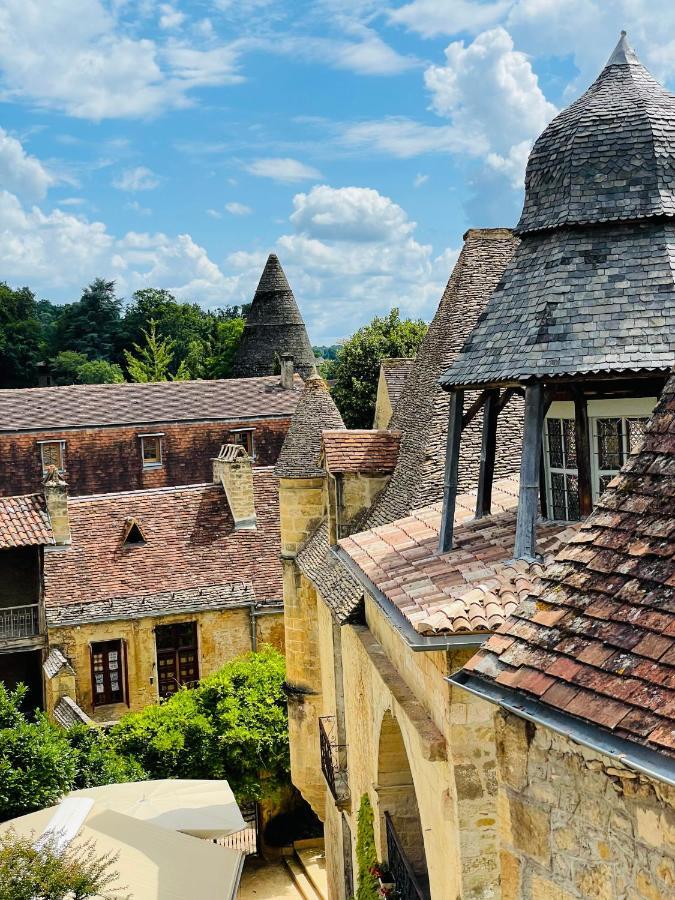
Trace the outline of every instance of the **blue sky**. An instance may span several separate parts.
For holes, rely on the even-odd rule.
[[[521,207],[523,170],[531,143],[557,110],[575,98],[600,71],[624,27],[644,63],[671,88],[675,82],[675,3],[663,0],[393,0],[390,4],[363,0],[171,0],[2,0],[0,15],[0,278],[57,301],[76,300],[82,287],[97,275],[116,279],[122,297],[143,286],[165,287],[208,308],[250,300],[268,251],[279,253],[315,343],[333,342],[396,304],[407,315],[431,318],[468,226],[514,225]]]

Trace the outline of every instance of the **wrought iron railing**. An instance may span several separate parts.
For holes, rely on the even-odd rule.
[[[427,880],[415,873],[395,830],[390,814],[385,812],[388,864],[389,870],[396,886],[396,894],[397,900],[429,900],[429,888],[423,883]]]
[[[9,607],[0,607],[0,640],[14,639],[34,636],[39,634],[39,608],[37,604]]]
[[[337,724],[334,716],[319,717],[319,728],[322,771],[334,799],[339,805],[349,800],[349,788],[347,770],[347,746],[337,743]]]

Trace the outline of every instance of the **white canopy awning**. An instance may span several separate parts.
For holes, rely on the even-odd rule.
[[[97,857],[109,852],[119,856],[110,868],[118,874],[117,884],[110,886],[132,896],[132,900],[185,900],[192,897],[202,900],[233,900],[237,892],[243,861],[241,853],[167,829],[109,809],[102,809],[94,802],[71,844],[93,841]],[[52,826],[64,827],[64,816],[52,807],[3,823],[2,830],[12,827],[20,835],[31,838],[40,836]]]
[[[106,785],[72,792],[67,796],[93,799],[99,811],[107,809],[165,828],[203,838],[219,838],[240,831],[246,827],[231,789],[226,780],[191,780],[167,779]]]

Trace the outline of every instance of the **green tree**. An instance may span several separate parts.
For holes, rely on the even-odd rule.
[[[79,366],[76,373],[77,382],[83,384],[96,384],[123,383],[125,380],[123,370],[118,364],[109,362],[105,360],[92,360],[84,363]]]
[[[71,350],[65,350],[58,353],[51,361],[51,372],[54,383],[58,385],[68,385],[76,383],[80,369],[90,361],[85,354]]]
[[[357,831],[356,854],[358,869],[358,875],[356,900],[376,900],[380,897],[378,880],[372,871],[378,864],[374,832],[374,816],[372,806],[368,794],[364,794],[361,798],[357,816]]]
[[[121,301],[115,296],[115,283],[97,277],[84,291],[80,300],[64,306],[53,326],[50,338],[53,356],[64,350],[76,351],[92,359],[114,360],[120,325]]]
[[[169,369],[174,357],[174,342],[168,339],[158,337],[157,332],[156,322],[152,319],[149,324],[149,330],[141,329],[145,339],[145,347],[135,343],[133,345],[136,355],[127,350],[124,350],[128,373],[132,381],[145,383],[167,381],[169,377]]]
[[[226,778],[240,801],[259,799],[272,793],[288,780],[289,764],[286,699],[283,689],[285,667],[283,655],[268,646],[259,651],[231,661],[218,672],[202,680],[196,688],[180,690],[164,702],[125,716],[110,732],[110,738],[120,754],[136,760],[151,778]]]
[[[73,842],[64,849],[57,848],[55,840],[48,841],[37,851],[33,845],[35,839],[20,836],[10,827],[0,834],[0,900],[84,900],[95,897],[110,900],[122,900],[122,896],[114,887],[119,877],[113,868],[117,858],[114,854],[97,855],[94,842]]]
[[[0,387],[24,387],[36,384],[37,372],[36,366],[40,359],[43,333],[43,328],[34,294],[26,287],[14,290],[4,283],[0,283]]]
[[[411,357],[415,355],[428,327],[422,320],[400,320],[399,309],[393,308],[386,317],[376,317],[367,325],[361,328],[338,349],[336,361],[326,363],[326,377],[334,381],[332,393],[348,428],[371,428],[373,420],[379,374],[380,360],[389,357]]]
[[[245,324],[244,318],[239,317],[223,318],[216,323],[216,328],[210,356],[207,360],[205,377],[214,378],[227,378],[231,376],[233,361],[241,339]]]
[[[0,681],[0,821],[55,804],[70,788],[76,776],[76,756],[67,739],[66,733],[48,720],[44,714],[38,712],[32,720],[20,709],[27,690],[22,684],[15,691],[9,691]]]
[[[123,756],[118,752],[105,731],[82,724],[69,728],[66,733],[68,743],[74,755],[75,769],[74,777],[69,789],[82,789],[101,785],[146,780],[146,774],[136,759]]]

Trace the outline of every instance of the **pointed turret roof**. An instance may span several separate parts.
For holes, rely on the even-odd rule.
[[[643,66],[622,31],[620,40],[597,79],[579,99],[553,119],[535,143],[528,162],[526,177],[526,200],[516,231],[523,233],[570,224],[584,224],[635,219],[659,215],[675,216],[675,96],[662,87]]]
[[[294,368],[303,378],[311,375],[315,358],[300,311],[278,257],[270,253],[256,290],[233,366],[233,377],[250,377],[274,374],[278,369],[277,357],[284,352],[294,356]]]
[[[319,463],[321,451],[321,434],[323,430],[344,429],[344,423],[323,379],[314,372],[306,381],[275,467],[275,474],[280,477],[289,478],[308,478],[319,477],[325,474]]]

